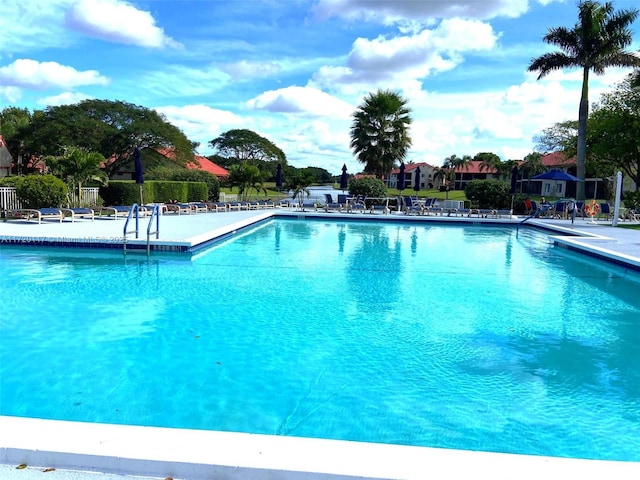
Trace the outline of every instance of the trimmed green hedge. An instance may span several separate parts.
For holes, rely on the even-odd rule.
[[[146,181],[142,186],[143,203],[165,203],[171,201],[185,202],[192,201],[200,201],[208,199],[208,187],[206,183],[202,182],[160,181]],[[134,203],[140,203],[140,186],[133,181],[113,180],[106,186],[100,187],[99,193],[105,205],[131,205]]]
[[[68,191],[67,186],[62,180],[52,175],[31,175],[23,177],[19,177],[15,185],[17,196],[24,208],[28,208],[35,209],[53,207],[61,207],[66,201]]]

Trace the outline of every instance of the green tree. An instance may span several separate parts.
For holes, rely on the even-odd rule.
[[[286,189],[290,191],[293,199],[298,199],[300,204],[302,204],[304,196],[309,197],[310,195],[309,187],[313,182],[313,178],[310,173],[304,170],[289,170],[287,177]]]
[[[500,169],[502,161],[498,155],[494,153],[488,152],[482,152],[475,155],[473,159],[475,161],[480,161],[479,171],[493,171],[497,172]]]
[[[256,194],[262,191],[266,194],[266,190],[263,185],[264,181],[264,177],[257,166],[245,161],[239,164],[232,165],[229,171],[229,175],[226,182],[232,187],[237,187],[242,200],[246,201],[253,190]]]
[[[62,155],[55,157],[47,157],[45,161],[55,175],[60,178],[66,181],[72,192],[76,193],[77,202],[78,206],[83,204],[82,193],[82,188],[83,184],[92,181],[104,184],[108,181],[105,173],[101,170],[100,166],[105,160],[103,156],[97,152],[93,152],[81,147],[69,146],[71,147],[65,147]]]
[[[458,157],[455,153],[445,159],[441,167],[436,168],[434,175],[434,178],[440,179],[448,186],[453,184],[453,189],[456,190],[456,170],[466,170],[473,158],[465,154],[463,157]],[[447,200],[448,198],[448,189],[447,191]]]
[[[536,149],[543,153],[558,152],[562,152],[566,158],[576,157],[577,151],[578,122],[573,120],[558,122],[551,127],[544,129],[542,133],[533,137],[536,144]]]
[[[209,142],[211,147],[215,148],[220,156],[227,158],[234,159],[239,162],[247,161],[252,164],[259,165],[265,162],[269,162],[286,164],[286,156],[282,150],[269,140],[250,130],[244,129],[234,129],[226,132]]]
[[[640,156],[640,89],[633,87],[633,77],[630,75],[616,87],[615,91],[603,94],[599,102],[595,105],[594,110],[589,119],[588,142],[590,149],[589,161],[590,167],[594,168],[599,175],[606,176],[613,175],[618,168],[635,182],[636,190],[640,190],[640,172],[638,167]]]
[[[497,209],[506,208],[511,204],[510,184],[504,181],[492,180],[472,180],[466,184],[464,189],[465,195],[473,204],[477,204],[481,208],[493,208]]]
[[[577,200],[585,200],[584,180],[586,176],[586,162],[587,128],[589,105],[589,75],[592,70],[596,74],[603,74],[607,67],[619,67],[636,66],[640,64],[640,59],[634,54],[625,50],[632,42],[632,34],[629,27],[635,20],[639,11],[634,9],[614,11],[612,4],[608,2],[603,4],[588,0],[578,3],[578,21],[572,30],[562,27],[551,28],[543,38],[545,42],[560,47],[562,51],[550,52],[532,60],[527,70],[539,73],[538,80],[553,71],[568,68],[582,68],[582,88],[578,119],[577,162],[577,176],[584,181],[577,184]]]
[[[524,163],[521,165],[522,175],[527,178],[527,193],[530,192],[530,181],[531,177],[536,175],[545,171],[546,169],[542,161],[542,155],[537,152],[532,152],[524,157]]]
[[[64,146],[75,146],[99,153],[106,158],[105,172],[110,177],[124,166],[131,163],[132,153],[136,147],[143,149],[171,148],[175,153],[175,162],[181,165],[193,161],[193,152],[196,146],[178,128],[166,121],[165,117],[153,110],[140,106],[120,101],[96,100],[86,100],[76,104],[49,107],[45,110],[34,112],[30,126],[24,137],[25,144],[30,154],[37,156],[59,156],[63,154]]]
[[[348,189],[350,194],[354,196],[359,195],[363,195],[369,197],[379,198],[387,196],[387,188],[383,181],[379,179],[363,177],[365,178],[353,179],[348,184]]]
[[[25,133],[28,129],[31,121],[31,114],[28,109],[15,107],[9,107],[0,111],[0,133],[4,138],[7,143],[7,146],[13,157],[13,161],[20,167],[23,167],[22,163],[24,147],[24,139]],[[25,173],[21,171],[16,173]]]
[[[412,121],[410,114],[411,110],[407,105],[407,101],[398,93],[387,90],[379,90],[375,93],[371,93],[365,97],[362,103],[353,114],[353,121],[351,129],[351,139],[350,146],[354,152],[359,162],[364,163],[364,172],[381,177],[389,175],[396,161],[403,161],[412,142],[409,133],[409,128]]]

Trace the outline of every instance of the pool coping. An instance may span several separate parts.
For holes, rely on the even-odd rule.
[[[266,480],[306,480],[387,479],[490,478],[494,480],[518,478],[613,478],[617,480],[636,479],[640,477],[640,462],[605,461],[447,449],[242,433],[101,424],[0,416],[0,464],[90,472],[107,472],[112,474],[195,480],[203,480],[212,478]]]

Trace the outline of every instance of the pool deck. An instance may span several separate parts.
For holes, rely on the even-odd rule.
[[[28,480],[48,478],[54,480],[140,480],[163,478],[198,480],[217,478],[232,480],[393,479],[432,479],[467,478],[500,480],[505,479],[615,478],[623,480],[640,478],[640,462],[613,462],[417,447],[237,433],[81,423],[0,416],[0,479],[5,480]],[[523,218],[483,218],[356,214],[305,212],[277,209],[261,211],[167,215],[160,218],[160,239],[151,241],[152,251],[192,251],[208,244],[216,238],[229,237],[248,226],[277,214],[297,218],[338,218],[394,221],[517,224]],[[0,245],[17,245],[111,248],[123,249],[123,219],[97,219],[41,223],[18,221],[0,222]],[[640,231],[613,227],[610,222],[591,222],[581,219],[574,221],[532,219],[525,223],[551,231],[555,242],[559,245],[609,260],[624,267],[640,271]],[[131,254],[147,253],[146,233],[148,218],[140,220],[140,238],[127,240],[129,246],[138,246]],[[19,464],[27,464],[25,469],[16,469]]]

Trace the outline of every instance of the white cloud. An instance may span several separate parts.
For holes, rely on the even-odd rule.
[[[252,122],[229,111],[216,109],[203,105],[187,105],[182,107],[174,106],[161,106],[153,109],[164,115],[169,122],[179,128],[189,139],[200,143],[199,151],[203,154],[209,154],[211,150],[207,145],[209,141],[217,137],[222,133],[230,129],[239,128],[249,128],[245,126]]]
[[[9,86],[6,87],[0,86],[0,97],[4,98],[9,103],[15,103],[19,101],[22,96],[22,91],[19,87]]]
[[[58,95],[45,97],[38,100],[37,103],[45,107],[50,106],[54,106],[75,104],[87,99],[93,98],[93,97],[77,92],[65,92]]]
[[[149,12],[138,9],[129,3],[118,0],[77,0],[66,13],[65,24],[70,28],[92,37],[116,43],[120,43],[157,48],[166,46],[176,48],[182,46],[170,37],[166,35],[163,29],[157,26],[154,18]]]
[[[491,26],[483,22],[455,19],[442,21],[435,29],[425,29],[417,33],[389,38],[380,36],[372,40],[361,38],[355,40],[345,66],[323,66],[314,74],[312,83],[324,89],[349,92],[349,85],[362,84],[364,90],[370,89],[372,84],[379,85],[397,84],[411,80],[422,79],[432,74],[452,70],[463,62],[465,53],[477,51],[488,51],[494,48],[498,39]]]
[[[250,62],[243,60],[239,62],[226,64],[220,67],[221,70],[229,75],[236,80],[240,80],[250,78],[256,78],[273,76],[282,70],[281,66],[277,63],[273,62]]]
[[[314,116],[328,116],[340,118],[346,118],[353,112],[354,106],[340,100],[322,91],[312,87],[305,87],[294,86],[266,92],[247,102],[247,107],[257,110],[264,110],[272,112],[302,114]]]
[[[42,90],[50,88],[61,88],[66,89],[86,85],[109,85],[109,79],[101,75],[95,70],[79,71],[71,67],[62,65],[56,62],[40,62],[29,59],[19,59],[6,66],[0,68],[0,81],[6,86],[12,86],[31,89]]]
[[[449,18],[456,17],[486,19],[497,17],[517,17],[523,14],[528,10],[529,0],[438,0],[434,1],[398,0],[389,1],[371,0],[320,0],[314,8],[315,15],[322,19],[333,17],[345,18],[352,21],[361,20],[389,25],[406,21],[419,21],[428,22],[435,18]]]

